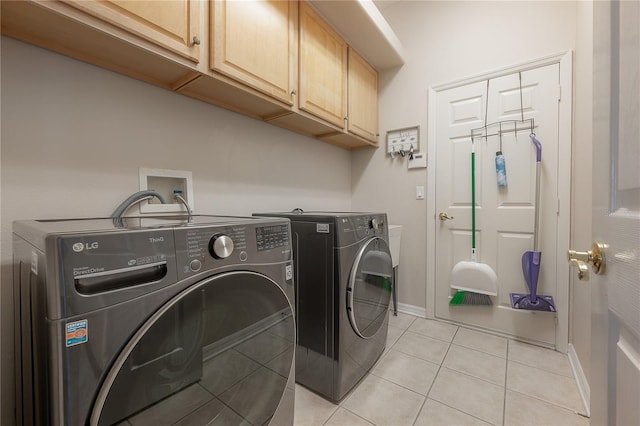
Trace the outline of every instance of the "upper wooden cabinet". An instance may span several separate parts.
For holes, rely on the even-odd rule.
[[[215,1],[210,6],[213,27],[210,33],[210,60],[212,69],[242,82],[291,106],[297,83],[298,23],[298,1],[266,0],[264,1]]]
[[[190,23],[189,30],[184,26],[180,37],[167,35],[176,31],[176,26],[167,24],[170,29],[161,29],[159,25],[160,19],[142,7],[150,2],[122,2],[134,9],[138,6],[137,15],[150,15],[144,19],[112,2],[80,1],[73,2],[24,0],[20,1],[0,1],[0,13],[2,34],[105,68],[130,76],[167,89],[175,89],[198,74],[199,46],[188,46],[189,35],[199,26],[203,16],[201,9],[207,4],[199,1],[175,1],[170,4],[186,5],[178,20]],[[166,2],[153,2],[167,19]]]
[[[201,40],[204,35],[200,23],[200,17],[202,2],[197,0],[132,1],[126,0],[92,1],[82,0],[65,0],[64,2],[102,20],[132,33],[167,49],[196,63],[199,62]]]
[[[311,6],[302,0],[139,0],[68,0],[56,1],[34,0],[12,1],[0,0],[0,15],[3,34],[214,104],[348,149],[377,145],[378,119],[377,74]]]
[[[314,10],[302,1],[300,5],[299,82],[299,109],[319,117],[340,128],[344,128],[347,109],[347,44]]]
[[[348,72],[348,131],[373,142],[377,142],[378,134],[378,73],[353,49],[349,47]]]

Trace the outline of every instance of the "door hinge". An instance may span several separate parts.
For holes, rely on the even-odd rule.
[[[556,213],[558,217],[560,214],[560,200],[558,197],[557,202],[557,211]]]

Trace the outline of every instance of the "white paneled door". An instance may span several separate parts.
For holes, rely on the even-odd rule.
[[[592,288],[591,392],[591,425],[640,425],[640,168],[640,124],[638,120],[640,113],[640,2],[616,2],[595,2],[594,7],[594,121],[593,144],[593,210],[592,236],[595,241],[605,244],[605,269],[603,275],[595,275],[592,271],[588,284]],[[585,252],[589,247],[574,247]]]
[[[435,131],[436,144],[435,179],[435,317],[496,331],[548,346],[556,345],[556,313],[512,310],[509,293],[524,293],[528,291],[521,264],[521,255],[534,247],[534,225],[536,169],[536,150],[530,138],[531,130],[525,122],[509,124],[509,120],[533,120],[535,134],[542,144],[541,189],[539,245],[542,256],[538,294],[551,295],[557,300],[557,262],[565,253],[558,253],[558,206],[560,63],[546,65],[444,90],[437,93]],[[494,306],[450,306],[449,301],[454,292],[450,287],[452,269],[457,262],[470,259],[471,245],[471,130],[502,121],[502,126],[496,124],[474,133],[486,137],[474,137],[476,149],[476,235],[477,261],[490,265],[498,276],[498,296],[492,297]],[[506,164],[507,186],[498,186],[495,160],[497,151],[502,151]],[[439,219],[441,211],[453,219]],[[558,306],[558,310],[566,310],[568,306]]]

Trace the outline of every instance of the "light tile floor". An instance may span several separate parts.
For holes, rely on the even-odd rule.
[[[573,374],[567,356],[554,351],[441,322],[398,313],[398,317],[391,315],[386,350],[372,370],[348,396],[337,406],[296,383],[295,426],[328,425],[354,426],[361,425],[421,425],[589,425]]]

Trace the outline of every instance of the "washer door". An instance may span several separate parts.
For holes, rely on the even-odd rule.
[[[90,420],[91,425],[110,425],[127,419],[132,424],[158,425],[163,424],[264,424],[270,420],[280,403],[292,370],[295,341],[295,331],[292,308],[286,295],[274,281],[260,274],[249,272],[231,272],[212,277],[195,284],[173,298],[147,320],[124,348],[106,377],[97,397]]]
[[[352,327],[359,336],[366,339],[373,337],[384,323],[385,316],[389,308],[392,285],[393,268],[390,251],[386,242],[381,237],[375,237],[365,243],[358,252],[351,272],[347,289],[347,309]]]

